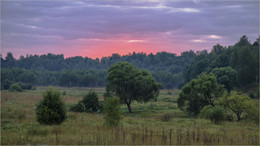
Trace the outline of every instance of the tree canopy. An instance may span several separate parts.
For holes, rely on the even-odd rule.
[[[217,68],[213,69],[212,73],[216,76],[217,80],[218,83],[224,85],[225,88],[229,91],[231,91],[236,85],[236,81],[237,71],[233,69],[230,67],[220,67],[222,68]]]
[[[185,85],[182,89],[182,90],[178,99],[178,107],[182,110],[186,111],[190,114],[196,116],[198,115],[203,107],[207,105],[211,105],[214,106],[214,100],[222,95],[223,91],[224,91],[222,86],[217,83],[216,78],[213,74],[209,74],[203,73],[199,75],[198,75],[196,79],[194,79]]]
[[[127,55],[112,54],[112,56],[94,59],[80,56],[65,58],[63,54],[59,54],[55,55],[50,53],[41,55],[30,55],[22,56],[18,59],[14,58],[13,54],[9,52],[4,59],[1,54],[1,89],[10,89],[10,85],[17,82],[23,82],[28,84],[44,86],[48,85],[63,86],[71,87],[71,86],[94,87],[104,87],[106,84],[107,71],[110,66],[115,63],[121,61],[129,62],[139,69],[145,69],[149,71],[156,81],[160,83],[163,88],[180,88],[187,83],[203,72],[210,73],[216,68],[230,67],[236,71],[236,83],[225,87],[229,89],[242,88],[248,88],[252,85],[259,83],[259,37],[252,45],[246,36],[242,36],[239,41],[232,46],[225,47],[218,44],[214,46],[211,51],[204,50],[195,52],[193,51],[188,51],[182,52],[179,56],[173,53],[163,52],[159,52],[155,54],[136,53],[134,52]]]
[[[244,94],[234,91],[233,90],[230,94],[226,93],[221,97],[217,103],[218,104],[219,104],[230,110],[236,115],[237,121],[240,121],[241,119],[245,119],[247,118],[252,119],[258,122],[259,120],[259,111],[257,108],[256,102],[253,101],[248,95]]]
[[[109,68],[107,77],[108,83],[106,86],[106,96],[118,96],[123,104],[126,104],[128,108],[129,113],[132,113],[131,104],[134,100],[138,102],[146,102],[157,97],[159,94],[159,92],[161,85],[154,80],[150,73],[144,70],[140,70],[135,67],[129,63],[125,62],[117,62]]]

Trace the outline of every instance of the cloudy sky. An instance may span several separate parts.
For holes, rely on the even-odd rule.
[[[87,56],[92,58],[109,56],[113,53],[126,54],[136,52],[154,53],[164,51],[179,54],[184,51],[191,50],[201,50],[206,49],[210,51],[213,45],[218,43],[225,46],[232,45],[239,40],[242,35],[247,35],[250,41],[254,42],[259,35],[259,0],[253,0],[168,0],[66,0],[36,0],[32,1],[28,0],[12,1],[3,0],[1,3],[1,53],[4,57],[7,52],[12,52],[17,59],[20,55],[33,54],[43,54],[47,53],[62,54],[66,57],[75,56]]]

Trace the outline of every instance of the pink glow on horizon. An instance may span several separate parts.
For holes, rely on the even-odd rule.
[[[168,48],[170,48],[168,44],[158,43],[160,42],[154,42],[147,39],[147,40],[143,41],[136,39],[127,39],[132,41],[123,40],[115,39],[114,40],[100,41],[93,43],[95,44],[89,45],[84,45],[76,47],[73,50],[69,49],[65,49],[68,50],[63,52],[65,57],[69,57],[78,56],[88,57],[94,59],[98,58],[100,59],[103,57],[107,57],[111,56],[116,53],[122,56],[122,55],[126,55],[131,54],[134,52],[139,53],[144,52],[142,53],[151,54],[149,53],[155,54],[158,52],[166,51],[166,52],[179,54],[183,51],[181,50],[173,50]]]

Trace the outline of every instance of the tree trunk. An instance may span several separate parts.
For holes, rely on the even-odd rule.
[[[132,109],[131,108],[130,103],[127,103],[128,111],[130,113],[132,113]]]
[[[240,113],[237,113],[237,122],[239,122],[241,120]]]

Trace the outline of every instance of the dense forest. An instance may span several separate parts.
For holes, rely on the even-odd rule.
[[[214,46],[210,53],[205,50],[196,52],[192,51],[187,51],[177,55],[172,53],[162,52],[156,54],[134,53],[121,56],[118,54],[114,54],[109,57],[104,57],[100,59],[94,59],[79,56],[66,58],[62,55],[49,54],[39,55],[32,55],[22,56],[18,59],[14,58],[11,52],[8,53],[4,59],[1,55],[1,89],[9,89],[12,84],[18,82],[25,86],[32,85],[37,86],[54,85],[72,87],[72,86],[93,87],[104,87],[106,84],[107,69],[113,64],[119,61],[125,61],[130,63],[140,69],[144,69],[149,71],[155,79],[158,82],[162,84],[162,88],[180,88],[192,79],[203,72],[215,74],[219,83],[223,84],[227,89],[242,88],[246,88],[259,82],[259,37],[252,45],[246,36],[242,36],[238,42],[232,46],[224,47],[218,44]]]

